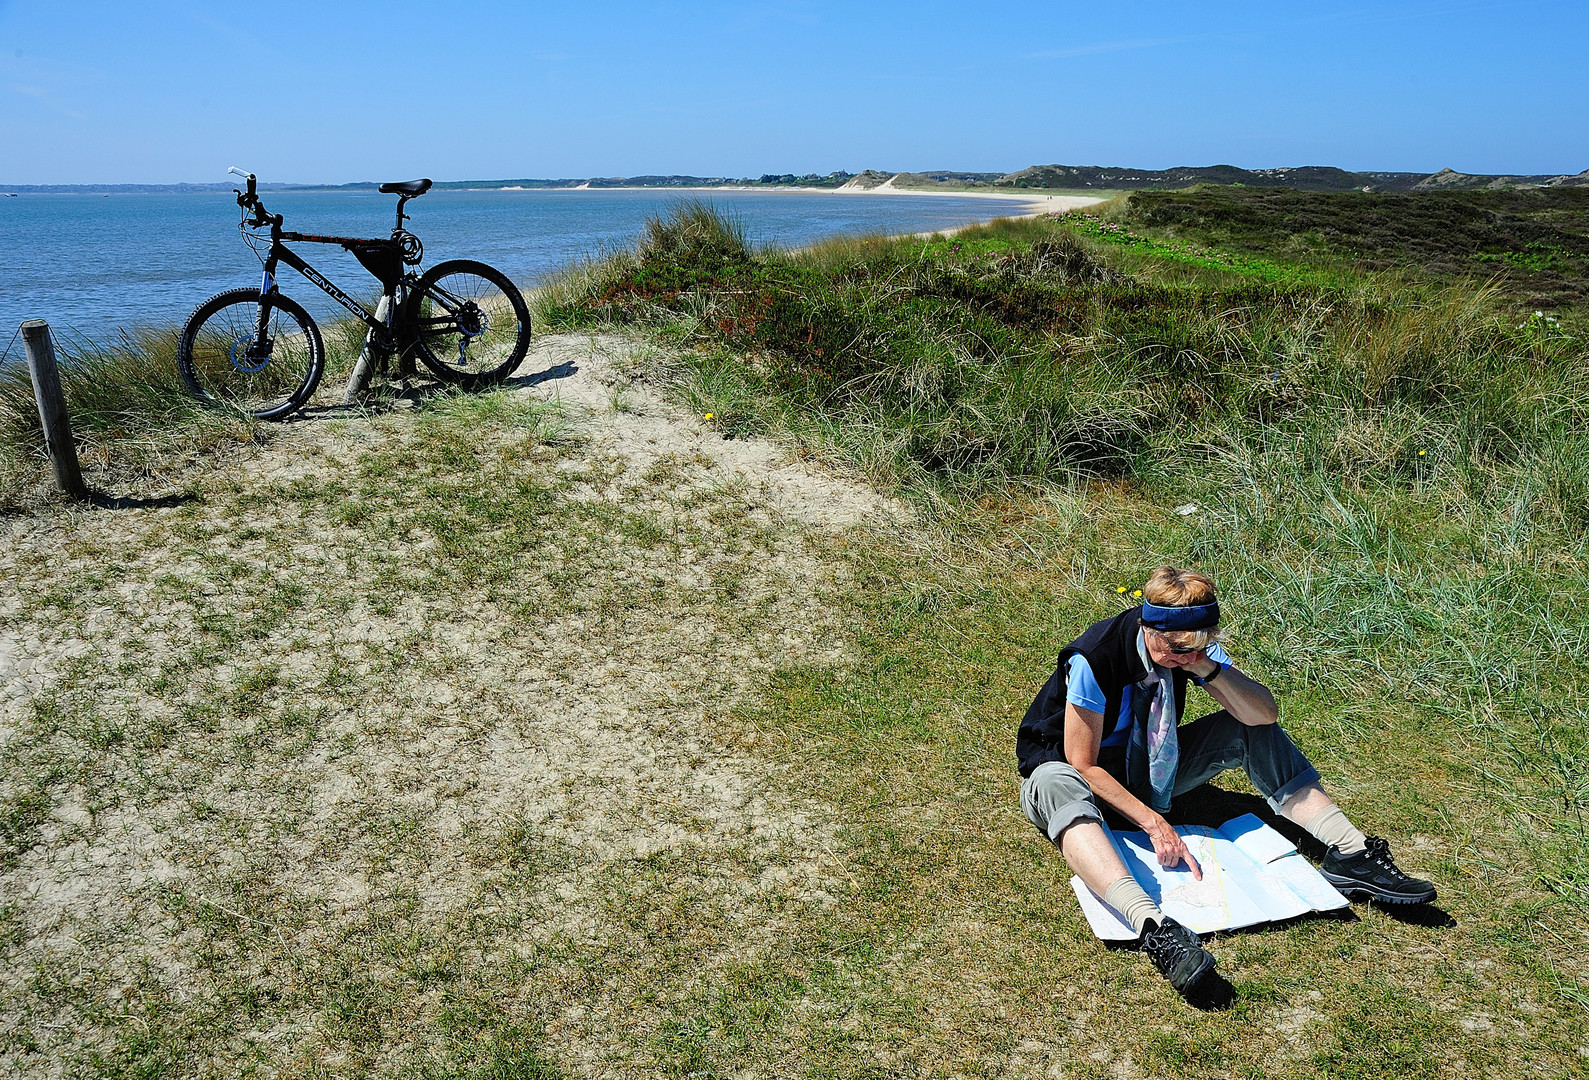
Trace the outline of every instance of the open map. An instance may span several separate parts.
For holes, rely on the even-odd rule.
[[[1348,901],[1280,834],[1251,813],[1231,820],[1215,830],[1197,825],[1177,828],[1202,869],[1202,881],[1195,880],[1185,864],[1169,869],[1160,867],[1146,832],[1110,833],[1127,869],[1165,913],[1198,933],[1244,927],[1347,906]],[[1091,927],[1100,939],[1126,941],[1138,936],[1124,919],[1074,876],[1071,883]]]

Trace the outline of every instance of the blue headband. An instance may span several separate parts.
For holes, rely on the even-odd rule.
[[[1160,606],[1144,600],[1141,611],[1141,618],[1143,625],[1162,631],[1182,631],[1210,629],[1218,625],[1220,618],[1220,611],[1217,600],[1205,604],[1174,607]]]

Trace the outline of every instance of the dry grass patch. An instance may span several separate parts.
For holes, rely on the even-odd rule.
[[[590,405],[628,378],[591,343],[551,343],[539,356],[557,368],[571,349],[587,372],[480,398],[434,397],[414,411],[296,424],[230,468],[197,474],[195,500],[157,509],[48,513],[11,522],[0,651],[3,662],[4,979],[0,979],[0,1063],[27,1075],[427,1074],[436,1076],[649,1073],[678,1041],[678,1017],[703,989],[751,979],[782,953],[788,929],[833,906],[845,879],[829,857],[833,813],[787,788],[762,758],[755,733],[724,719],[734,704],[779,666],[837,663],[842,638],[826,599],[834,573],[816,555],[827,537],[778,512],[778,485],[719,461],[721,436],[691,428],[696,449],[630,446],[638,415]],[[638,409],[673,431],[642,387]]]

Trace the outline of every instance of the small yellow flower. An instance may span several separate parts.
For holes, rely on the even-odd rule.
[[[707,421],[714,419],[714,414],[709,412],[705,413],[703,419]]]
[[[1132,592],[1132,596],[1139,599],[1143,597],[1143,593],[1142,590],[1136,590]]]
[[[1117,589],[1117,593],[1122,595],[1126,593],[1127,589],[1123,586],[1119,586]]]
[[[1426,450],[1419,449],[1418,456],[1422,457],[1426,455]]]

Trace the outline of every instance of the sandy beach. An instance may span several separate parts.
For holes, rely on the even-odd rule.
[[[1039,190],[1025,189],[1019,191],[943,190],[900,187],[894,186],[894,177],[874,187],[855,186],[853,181],[837,188],[731,185],[666,188],[616,186],[600,190],[664,190],[709,195],[726,191],[771,194],[852,196],[869,195],[912,197],[976,199],[1006,204],[1011,209],[993,216],[1031,217],[1049,213],[1067,212],[1106,201],[1105,197],[1067,194],[1046,194]],[[567,190],[592,190],[588,183]]]
[[[1022,206],[1024,212],[1008,216],[1030,216],[1074,210],[1106,201],[1104,197],[1042,193],[1031,189],[1004,192],[969,190],[939,190],[895,187],[894,176],[881,184],[870,188],[854,186],[854,180],[832,191],[836,194],[924,196],[929,197],[950,197],[995,200]]]

